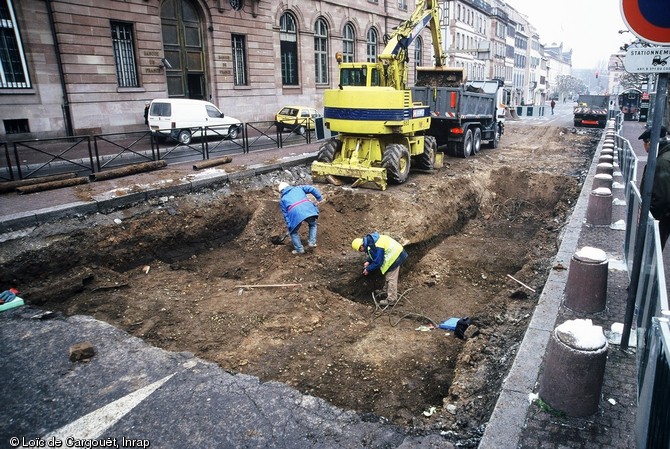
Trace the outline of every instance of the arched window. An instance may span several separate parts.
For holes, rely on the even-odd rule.
[[[280,41],[281,63],[282,85],[298,85],[299,81],[298,74],[298,64],[297,31],[296,22],[294,18],[290,13],[286,12],[280,17]]]
[[[423,40],[420,36],[416,38],[414,45],[415,46],[414,51],[415,73],[415,83],[416,81],[416,68],[423,65]]]
[[[324,19],[318,19],[315,24],[314,33],[314,44],[315,66],[315,80],[316,84],[328,84],[328,26]]]
[[[343,62],[355,62],[355,31],[353,26],[351,23],[347,23],[344,27],[343,34]]]
[[[366,46],[367,58],[367,62],[376,62],[377,58],[378,40],[378,34],[375,28],[370,28],[367,33],[367,41]]]

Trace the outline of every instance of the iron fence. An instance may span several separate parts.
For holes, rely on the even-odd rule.
[[[668,328],[668,320],[670,316],[658,222],[649,214],[646,230],[638,230],[636,225],[640,215],[642,202],[640,193],[636,185],[636,169],[622,169],[622,175],[626,184],[627,223],[624,244],[624,256],[630,274],[634,255],[637,232],[645,232],[642,253],[642,261],[635,299],[636,349],[637,357],[638,413],[636,417],[636,444],[638,449],[670,448],[670,410],[668,406],[670,399],[670,332]],[[629,142],[619,136],[617,147],[619,154],[619,160],[636,166],[637,159]]]
[[[225,154],[244,153],[257,150],[311,143],[316,130],[308,124],[284,125],[281,132],[273,121],[243,123],[233,134],[228,126],[190,128],[187,139],[169,129],[153,132],[149,130],[133,132],[18,141],[10,143],[0,141],[0,148],[4,149],[4,160],[0,157],[0,182],[43,177],[49,175],[74,172],[76,176],[87,176],[93,173],[143,162],[164,160],[175,162],[184,162],[196,159],[205,160]]]

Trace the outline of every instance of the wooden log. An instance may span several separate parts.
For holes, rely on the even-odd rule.
[[[292,283],[294,284],[256,284],[238,285],[234,287],[237,288],[264,288],[285,287],[301,287],[301,284],[297,283],[298,284]]]
[[[19,187],[16,190],[18,194],[24,194],[60,188],[89,183],[88,178],[84,177],[77,177],[77,178],[61,180],[62,181],[55,181]]]
[[[76,173],[70,172],[72,173],[66,173],[41,177],[27,179],[15,181],[4,182],[0,183],[0,193],[3,193],[15,191],[18,187],[62,180],[74,178],[76,177]]]
[[[202,169],[216,166],[232,162],[232,157],[226,156],[221,158],[213,159],[196,164],[193,165],[193,170],[198,170]]]
[[[123,167],[89,175],[89,181],[98,181],[116,178],[134,174],[146,172],[162,168],[167,166],[167,162],[164,160],[156,161],[135,164]]]

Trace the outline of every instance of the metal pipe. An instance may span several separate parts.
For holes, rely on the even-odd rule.
[[[54,49],[57,65],[61,86],[63,97],[63,101],[62,106],[65,124],[66,136],[74,136],[72,124],[72,116],[68,96],[61,56],[55,25],[53,14],[52,4],[53,0],[47,0],[46,4],[50,28],[54,45]]]

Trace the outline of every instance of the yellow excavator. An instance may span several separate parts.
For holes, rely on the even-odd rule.
[[[340,182],[339,177],[355,178],[353,186],[373,188],[385,190],[388,183],[400,184],[406,181],[411,167],[429,171],[436,165],[437,147],[436,138],[424,134],[430,127],[430,110],[427,105],[414,102],[407,84],[410,46],[425,27],[429,27],[435,54],[434,67],[420,67],[420,75],[429,80],[439,80],[442,75],[448,76],[450,72],[444,67],[445,57],[442,47],[439,23],[438,0],[419,0],[415,10],[409,19],[399,25],[392,34],[384,37],[386,45],[376,62],[342,62],[341,54],[337,55],[339,67],[339,83],[336,89],[326,90],[324,94],[324,126],[336,135],[321,146],[311,168],[313,179],[318,182]]]

